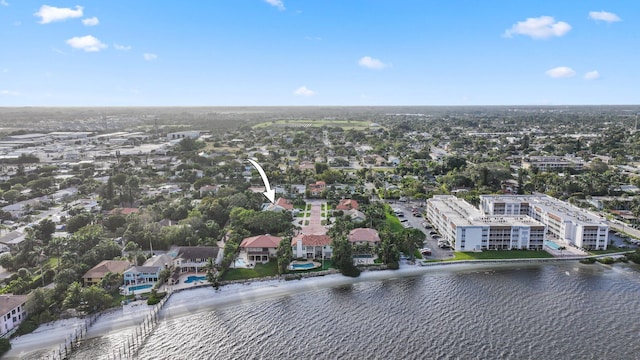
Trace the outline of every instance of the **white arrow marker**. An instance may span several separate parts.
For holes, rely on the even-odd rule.
[[[265,185],[265,192],[263,192],[263,195],[272,203],[276,202],[275,201],[275,190],[271,189],[270,186],[269,181],[266,174],[261,166],[256,162],[250,159],[247,159],[248,163],[249,162],[256,168],[260,175]]]

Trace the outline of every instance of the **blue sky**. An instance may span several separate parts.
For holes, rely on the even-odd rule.
[[[640,1],[582,1],[370,0],[297,0],[209,0],[205,1],[95,0],[54,1],[0,0],[0,106],[163,106],[398,105],[481,105],[640,104],[640,70]]]

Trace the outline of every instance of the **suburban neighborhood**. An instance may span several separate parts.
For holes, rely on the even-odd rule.
[[[89,314],[140,299],[155,303],[172,291],[206,285],[216,287],[239,281],[263,278],[313,276],[340,272],[351,277],[368,270],[395,269],[401,266],[427,266],[435,262],[475,259],[533,258],[588,258],[605,254],[628,254],[619,259],[636,259],[640,203],[640,150],[627,151],[637,136],[622,122],[583,124],[568,130],[574,120],[563,112],[551,113],[554,120],[524,127],[516,114],[502,108],[495,119],[483,113],[389,114],[346,120],[270,120],[222,127],[165,123],[152,114],[110,131],[85,122],[82,131],[30,132],[18,129],[5,134],[0,143],[2,165],[0,246],[2,323],[2,336],[9,337],[23,324],[21,334],[56,318]],[[262,194],[273,190],[273,202]],[[513,117],[508,121],[500,120],[506,113]]]

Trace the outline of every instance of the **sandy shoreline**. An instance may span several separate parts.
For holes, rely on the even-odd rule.
[[[519,268],[539,265],[547,262],[530,261],[529,262],[455,263],[444,266],[422,266],[402,264],[401,268],[397,270],[366,271],[356,278],[346,277],[340,274],[286,281],[281,280],[258,281],[247,283],[226,285],[217,290],[210,287],[203,287],[182,290],[173,294],[160,313],[160,320],[171,319],[213,309],[221,309],[230,306],[320,289],[350,285],[361,282],[387,280],[398,278],[424,275],[430,273],[458,271],[470,271],[494,268]],[[12,349],[3,357],[8,359],[19,358],[33,352],[57,349],[60,343],[84,323],[83,319],[74,318],[56,321],[42,325],[32,333],[12,339]],[[152,308],[141,301],[103,313],[88,331],[86,338],[97,337],[135,327],[149,314]]]

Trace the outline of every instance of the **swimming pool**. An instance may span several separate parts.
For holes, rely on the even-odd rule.
[[[297,263],[291,264],[290,267],[293,270],[302,270],[311,269],[317,266],[315,264],[310,262],[311,263],[301,263],[303,264]]]
[[[150,284],[144,284],[142,285],[138,285],[130,286],[128,287],[128,291],[131,292],[150,288],[154,285]]]
[[[188,276],[184,283],[190,283],[198,281],[206,281],[206,276]]]
[[[559,245],[553,241],[547,240],[546,242],[545,240],[545,245],[554,250],[560,250],[564,249],[564,246]]]

